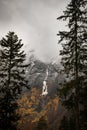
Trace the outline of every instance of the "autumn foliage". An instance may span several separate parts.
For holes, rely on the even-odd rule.
[[[44,119],[47,124],[48,129],[51,129],[51,127],[54,127],[54,123],[56,127],[58,126],[58,122],[54,120],[57,120],[57,116],[56,118],[58,112],[58,108],[59,100],[58,96],[54,96],[53,100],[51,97],[47,96],[41,96],[41,91],[38,89],[34,87],[32,87],[32,89],[28,92],[27,92],[18,100],[19,108],[17,112],[21,115],[21,118],[18,123],[19,124],[18,127],[22,130],[36,130],[39,122],[42,117],[44,117]]]

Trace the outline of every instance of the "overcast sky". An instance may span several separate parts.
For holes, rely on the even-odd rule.
[[[46,62],[56,58],[57,59],[59,59],[59,54],[60,46],[56,43],[58,43],[58,38],[56,34],[57,34],[59,30],[64,29],[64,25],[63,22],[59,22],[56,20],[58,16],[60,16],[67,5],[68,1],[71,1],[69,0],[0,0],[0,39],[8,33],[8,31],[14,31],[24,43],[24,47],[27,53],[29,53],[30,50],[34,50],[35,52],[36,57],[40,58],[41,60]]]

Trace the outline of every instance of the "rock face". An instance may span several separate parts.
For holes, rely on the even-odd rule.
[[[60,71],[59,69],[59,65],[55,64],[57,63],[51,64],[53,63],[47,64],[42,62],[38,60],[33,60],[31,63],[31,64],[27,70],[27,78],[29,82],[28,83],[30,87],[33,87],[34,86],[40,89],[41,90],[42,90],[43,84],[43,82],[45,79],[46,78],[46,82],[48,90],[48,93],[50,96],[57,92],[57,88],[60,86],[58,85],[64,81],[64,77],[63,76],[59,71]],[[48,76],[46,77],[46,72],[48,68]]]

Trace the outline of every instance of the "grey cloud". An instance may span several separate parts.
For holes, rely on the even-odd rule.
[[[64,1],[66,0],[0,0],[0,22],[2,22],[1,26],[0,35],[2,32],[6,32],[7,30],[11,28],[12,29],[16,32],[17,30],[18,35],[20,35],[23,40],[23,42],[27,44],[27,48],[26,51],[30,50],[28,49],[30,48],[35,50],[35,53],[37,56],[38,57],[44,61],[49,61],[47,60],[52,58],[50,57],[54,57],[58,56],[59,47],[58,49],[57,47],[57,40],[58,40],[56,35],[58,31],[58,26],[56,18],[57,18],[57,15],[60,11],[62,6],[63,9],[67,3],[65,2],[69,0]]]
[[[0,3],[0,22],[7,22],[11,20],[11,14],[10,16],[11,11],[9,7],[7,5],[4,0],[3,1],[1,0]]]

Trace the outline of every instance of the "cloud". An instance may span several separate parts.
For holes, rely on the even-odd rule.
[[[5,23],[11,20],[11,16],[10,13],[11,11],[7,5],[4,0],[1,0],[0,3],[0,24],[1,22],[5,22]]]
[[[25,49],[27,53],[30,49],[34,49],[35,51],[35,55],[44,61],[50,61],[51,57],[58,57],[60,46],[57,45],[58,39],[56,33],[57,35],[58,29],[64,28],[61,22],[59,26],[57,19],[56,21],[56,19],[61,13],[64,8],[66,4],[65,0],[0,0],[0,29],[1,27],[0,34],[1,36],[8,32],[10,30],[11,32],[11,30],[16,32],[20,38],[22,38],[25,45]]]

